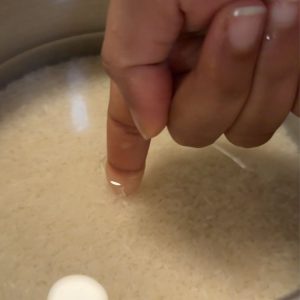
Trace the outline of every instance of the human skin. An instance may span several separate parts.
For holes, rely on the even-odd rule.
[[[108,155],[107,160],[107,174],[109,182],[118,183],[113,187],[129,194],[135,191],[139,185],[144,171],[146,158],[151,138],[157,135],[166,125],[174,141],[186,146],[203,147],[211,144],[223,134],[235,145],[246,147],[255,147],[266,143],[285,119],[290,111],[299,114],[299,0],[275,0],[271,1],[249,0],[234,1],[224,0],[207,1],[193,0],[111,0],[102,55],[104,66],[112,79],[107,128]]]

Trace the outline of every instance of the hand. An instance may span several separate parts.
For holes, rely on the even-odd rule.
[[[197,147],[202,147],[213,143],[223,132],[233,144],[246,147],[254,147],[267,142],[282,123],[291,110],[300,115],[299,82],[299,0],[276,0],[263,2],[259,0],[243,0],[239,1],[221,0],[208,1],[202,0],[112,0],[109,11],[105,38],[102,52],[103,64],[112,79],[107,128],[108,150],[107,175],[112,185],[128,194],[137,189],[143,175],[150,139],[156,135],[167,125],[170,133],[174,140],[183,145]]]

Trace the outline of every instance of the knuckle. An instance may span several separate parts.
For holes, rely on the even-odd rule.
[[[215,78],[214,81],[214,86],[218,88],[219,94],[221,96],[220,99],[224,100],[224,98],[227,100],[238,101],[242,98],[246,97],[246,93],[247,89],[241,84],[237,84],[233,81],[227,79],[221,78]]]
[[[226,137],[229,142],[236,146],[244,148],[253,148],[261,146],[268,142],[272,137],[274,133],[262,134],[235,134],[225,133]]]
[[[169,126],[168,128],[170,135],[174,141],[178,144],[182,146],[196,148],[200,148],[208,146],[212,144],[216,141],[217,137],[207,136],[199,136],[199,134],[193,135],[192,132],[182,132],[181,130],[177,130]]]
[[[113,67],[113,61],[109,55],[103,50],[102,49],[101,56],[101,60],[102,66],[106,72],[110,75],[111,75]]]
[[[274,82],[280,83],[285,82],[293,81],[296,76],[295,76],[297,73],[297,71],[294,66],[285,66],[281,68],[280,71],[274,67],[269,70],[266,74],[266,77],[265,77],[270,83],[274,84]]]
[[[207,71],[206,76],[210,83],[210,86],[214,88],[215,92],[223,102],[224,98],[235,101],[239,101],[241,98],[246,97],[249,89],[249,81],[244,79],[243,77],[239,78],[233,77],[228,76],[228,72],[226,73],[218,70],[218,66],[211,65],[207,61],[206,69]],[[198,71],[201,72],[201,70]]]
[[[122,72],[123,68],[122,69],[122,64],[120,60],[121,59],[116,58],[116,56],[111,54],[111,51],[106,50],[106,48],[104,47],[101,53],[101,62],[102,66],[107,73],[110,77],[114,77]]]
[[[122,121],[117,117],[115,116],[110,112],[108,112],[108,117],[111,122],[113,122],[115,127],[120,129],[124,133],[129,136],[132,136],[141,137],[140,133],[134,124],[126,123]]]

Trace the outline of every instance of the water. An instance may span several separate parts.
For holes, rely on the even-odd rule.
[[[299,282],[298,183],[299,158],[296,147],[281,128],[268,145],[254,150],[244,150],[231,146],[222,139],[215,146],[202,149],[188,149],[175,145],[165,133],[153,141],[142,191],[126,200],[122,195],[111,194],[104,180],[103,162],[105,158],[105,117],[107,106],[108,84],[96,58],[87,58],[38,71],[16,82],[0,93],[0,296],[1,300],[22,299],[45,299],[52,284],[67,274],[84,274],[95,278],[105,286],[111,299],[133,300],[148,299],[254,300],[273,299],[292,292]]]

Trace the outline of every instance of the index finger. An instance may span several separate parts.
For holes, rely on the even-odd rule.
[[[107,178],[110,185],[117,193],[128,195],[136,191],[139,186],[142,179],[145,168],[145,163],[150,143],[150,140],[145,140],[141,135],[134,123],[123,97],[115,83],[111,80],[110,95],[110,99],[108,111],[107,128],[107,162],[106,166]]]

